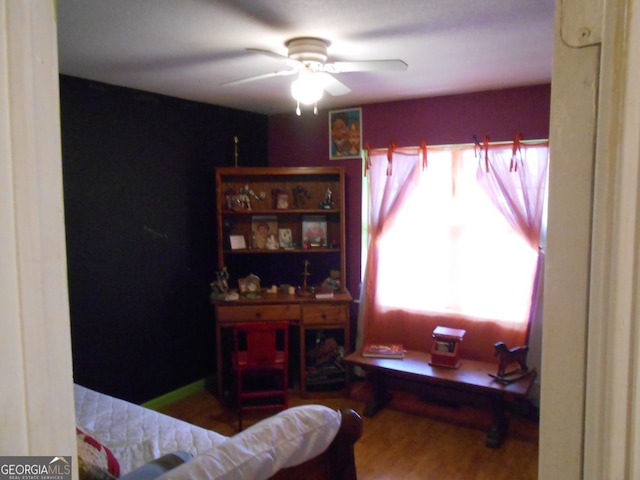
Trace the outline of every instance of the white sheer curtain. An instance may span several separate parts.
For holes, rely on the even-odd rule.
[[[549,156],[548,142],[537,144],[523,144],[516,140],[513,145],[492,145],[483,153],[478,166],[477,177],[478,181],[483,187],[491,200],[511,226],[524,237],[532,248],[536,250],[540,247],[540,237],[546,191]]]
[[[544,252],[541,239],[548,178],[549,156],[548,141],[523,145],[518,134],[512,145],[494,145],[489,148],[485,147],[477,172],[477,180],[484,188],[492,202],[515,231],[519,232],[538,255],[535,278],[531,296],[531,306],[529,315],[529,329],[538,303],[538,296],[542,289],[544,265]],[[527,333],[527,344],[529,331]]]
[[[364,326],[364,313],[367,309],[367,305],[372,306],[377,292],[377,275],[378,251],[377,244],[382,232],[390,227],[393,216],[397,213],[405,198],[410,195],[419,181],[421,167],[425,159],[426,148],[397,148],[390,144],[388,149],[367,150],[367,158],[366,162],[369,199],[368,240],[369,238],[367,261],[360,297],[360,306],[358,323],[357,346],[362,346]]]

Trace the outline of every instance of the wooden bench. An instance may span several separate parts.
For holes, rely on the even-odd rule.
[[[507,435],[509,424],[508,409],[510,403],[517,399],[523,399],[528,395],[536,375],[535,370],[518,381],[506,385],[489,376],[497,371],[497,364],[464,359],[459,368],[436,367],[429,364],[431,354],[414,351],[406,351],[403,359],[392,359],[363,357],[359,350],[344,358],[347,365],[347,394],[350,394],[353,367],[357,366],[369,372],[373,382],[373,393],[364,410],[363,415],[370,418],[392,398],[385,385],[385,377],[390,376],[433,385],[488,397],[492,405],[493,419],[492,424],[487,434],[486,446],[497,449]]]

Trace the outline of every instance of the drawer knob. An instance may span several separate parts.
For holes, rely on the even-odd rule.
[[[261,313],[259,312],[256,313],[256,318],[260,319],[261,317]]]
[[[327,319],[327,315],[326,313],[322,313],[321,317],[322,317],[323,320],[326,320]]]

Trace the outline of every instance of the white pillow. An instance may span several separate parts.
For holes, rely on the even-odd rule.
[[[281,469],[300,464],[324,452],[333,440],[339,429],[341,421],[341,412],[320,405],[306,405],[288,409],[274,416],[268,418],[237,434],[211,449],[201,453],[194,459],[162,475],[158,480],[201,480],[205,479],[244,480],[261,480],[269,478]]]

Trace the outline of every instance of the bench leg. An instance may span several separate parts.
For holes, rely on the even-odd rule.
[[[492,425],[487,433],[486,446],[490,448],[498,448],[506,437],[509,429],[510,421],[507,409],[507,400],[502,396],[497,396],[492,400],[493,416],[493,420]]]
[[[388,392],[384,383],[384,376],[381,372],[370,372],[370,378],[372,382],[373,390],[371,399],[367,403],[362,414],[366,417],[371,417],[386,405],[391,398],[391,394]]]

